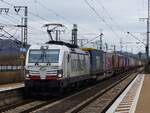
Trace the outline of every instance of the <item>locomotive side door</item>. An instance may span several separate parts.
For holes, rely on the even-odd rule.
[[[64,57],[64,63],[63,68],[64,66],[64,71],[65,77],[70,77],[70,54],[69,56],[68,52],[65,52]]]
[[[70,56],[71,58],[70,54],[65,55],[67,56],[66,60],[68,61],[66,62],[67,68],[67,77],[70,77],[71,67],[71,63],[70,65],[71,60]]]

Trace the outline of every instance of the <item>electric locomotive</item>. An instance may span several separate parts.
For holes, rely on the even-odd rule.
[[[83,51],[76,47],[70,44],[58,41],[51,41],[45,44],[36,45],[32,45],[27,52],[26,63],[25,69],[26,69],[25,89],[28,94],[40,94],[44,95],[56,92],[56,93],[60,93],[63,89],[67,87],[75,84],[79,82],[91,79],[90,72],[90,57],[88,52]]]

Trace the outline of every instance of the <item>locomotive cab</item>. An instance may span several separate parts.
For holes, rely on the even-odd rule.
[[[32,45],[29,49],[27,53],[26,62],[26,74],[25,85],[25,89],[28,94],[30,93],[39,94],[41,93],[42,95],[47,93],[51,93],[55,95],[54,91],[59,93],[59,89],[61,91],[66,88],[71,87],[82,82],[90,80],[93,76],[90,76],[90,57],[88,52],[83,51],[80,49],[66,44],[65,46],[62,42],[62,44],[58,44],[50,43],[52,44],[36,45]]]
[[[63,76],[63,72],[61,64],[62,64],[61,60],[62,60],[61,56],[63,56],[59,54],[62,54],[59,48],[55,48],[51,49],[47,48],[50,46],[41,46],[41,48],[37,49],[29,49],[28,53],[28,57],[26,61],[26,73],[27,71],[26,76],[27,78],[25,79],[33,79],[31,80],[38,79],[44,80],[49,79],[53,79],[58,77],[62,77]]]
[[[68,67],[69,58],[66,57],[70,56],[67,54],[69,53],[67,47],[63,47],[59,45],[50,45],[46,44],[41,46],[38,45],[34,45],[30,47],[27,53],[26,64],[25,70],[26,70],[25,88],[29,94],[29,92],[34,92],[43,93],[43,91],[47,92],[48,90],[55,89],[59,87],[65,87],[66,83],[63,78],[69,74],[69,70],[65,69]],[[64,65],[65,63],[65,67]]]

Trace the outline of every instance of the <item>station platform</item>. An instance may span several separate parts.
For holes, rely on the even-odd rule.
[[[125,90],[116,100],[112,105],[107,111],[106,113],[150,113],[150,74],[139,74],[134,80]]]
[[[18,82],[20,83],[12,83],[1,85],[0,86],[0,92],[11,90],[20,88],[24,87],[24,83],[22,82]]]

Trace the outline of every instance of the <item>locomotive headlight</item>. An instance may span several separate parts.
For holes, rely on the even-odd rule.
[[[58,78],[59,77],[63,77],[63,70],[58,70],[57,73]]]
[[[62,77],[62,74],[58,74],[58,77]]]
[[[29,74],[26,74],[27,79],[29,76]]]

